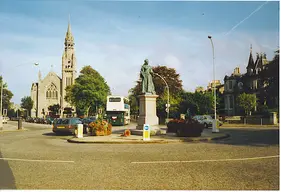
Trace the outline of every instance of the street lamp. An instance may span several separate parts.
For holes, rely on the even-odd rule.
[[[156,75],[160,77],[164,82],[166,84],[168,97],[167,100],[166,110],[167,114],[167,121],[169,118],[169,106],[170,108],[169,99],[169,87],[167,83],[164,78],[157,73],[153,73]]]
[[[215,83],[216,85],[215,80],[215,64],[214,59],[215,61],[214,52],[214,47],[212,39],[212,37],[210,36],[207,37],[210,39],[212,47],[213,59],[213,82],[214,98],[214,118],[212,128],[212,132],[219,132],[219,131],[216,127],[216,88]]]

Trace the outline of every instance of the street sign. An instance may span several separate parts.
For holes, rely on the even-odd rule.
[[[150,128],[149,124],[144,124],[143,127],[143,139],[144,141],[149,140],[150,140]]]
[[[170,107],[170,104],[167,104],[164,106],[169,107]]]

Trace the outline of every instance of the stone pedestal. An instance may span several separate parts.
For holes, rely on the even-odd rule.
[[[156,114],[156,97],[157,99],[158,95],[140,95],[139,97],[140,101],[139,112],[139,117],[137,122],[138,124],[136,128],[136,129],[141,130],[143,129],[143,125],[148,123],[153,130],[154,125],[156,128],[159,124],[159,119]]]

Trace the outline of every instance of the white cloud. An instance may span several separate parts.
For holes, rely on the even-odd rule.
[[[115,31],[103,33],[104,31],[92,23],[90,26],[72,25],[72,30],[74,35],[76,46],[75,46],[79,72],[84,65],[90,65],[95,69],[106,79],[114,94],[127,95],[129,89],[133,87],[137,79],[140,68],[145,58],[150,60],[151,65],[155,66],[159,64],[175,68],[183,81],[184,88],[189,91],[194,91],[195,87],[200,86],[206,87],[213,77],[212,64],[212,51],[207,32],[159,26],[147,26],[134,24],[114,19],[108,23],[115,26]],[[1,43],[0,52],[0,68],[11,90],[15,94],[13,101],[19,103],[22,97],[30,94],[30,87],[32,82],[37,80],[38,68],[32,65],[35,61],[40,63],[39,69],[40,69],[44,78],[51,69],[51,65],[54,65],[54,71],[61,77],[61,56],[63,52],[63,43],[67,25],[67,21],[63,24],[52,21],[52,25],[33,19],[21,19],[25,26],[31,25],[38,30],[35,35],[26,33],[20,34],[15,32],[11,33],[0,33],[0,39]],[[220,79],[223,84],[223,79],[225,75],[230,75],[235,67],[239,66],[241,71],[244,72],[247,64],[250,44],[253,44],[253,52],[266,52],[270,60],[273,56],[273,48],[278,46],[278,34],[270,32],[251,34],[233,32],[228,37],[223,37],[218,34],[213,34],[213,38],[215,50],[216,79]],[[6,21],[11,22],[20,18],[17,16],[11,17]],[[0,13],[0,20],[4,17]],[[40,36],[40,31],[45,33]],[[17,67],[20,63],[22,66]]]

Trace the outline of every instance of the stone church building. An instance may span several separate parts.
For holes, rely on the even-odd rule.
[[[60,108],[59,114],[61,117],[68,111],[74,111],[74,107],[73,107],[68,103],[64,100],[66,93],[65,88],[70,85],[74,84],[75,79],[77,71],[76,70],[76,61],[74,45],[74,38],[71,32],[71,27],[69,22],[68,26],[65,39],[65,46],[62,57],[62,75],[61,77],[52,71],[48,73],[46,77],[42,79],[39,71],[38,78],[38,82],[32,83],[31,90],[31,97],[34,102],[33,108],[31,113],[31,117],[44,117],[51,114],[47,107],[52,105],[59,104]]]

